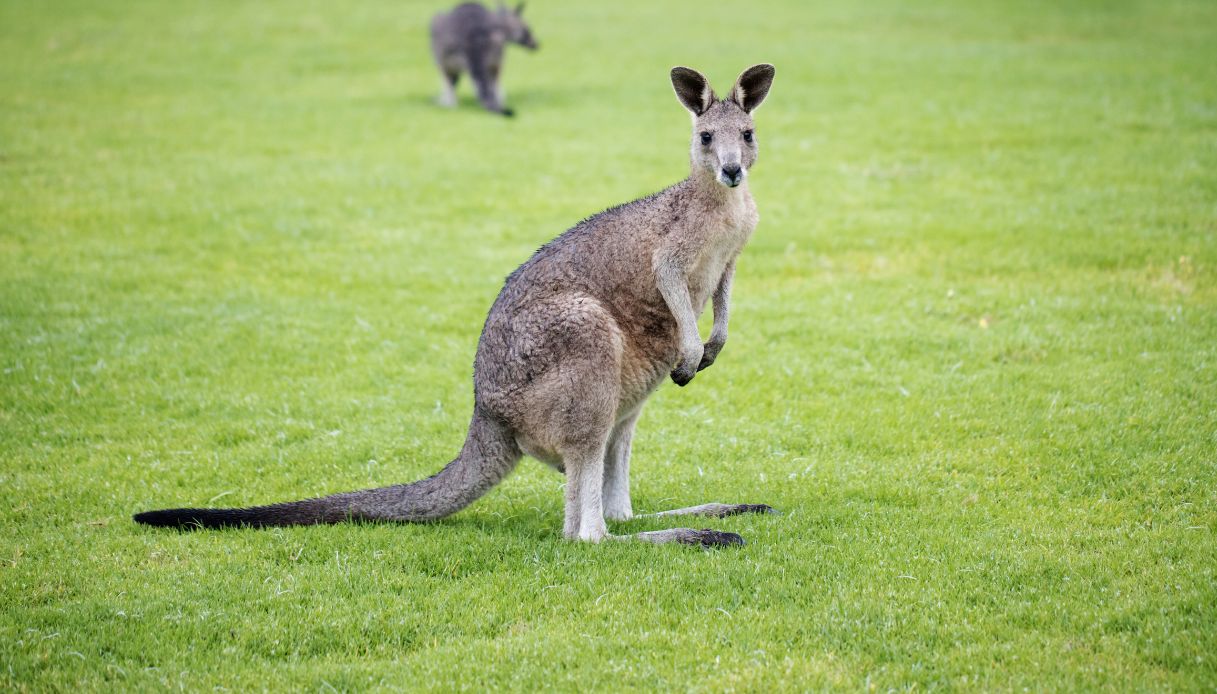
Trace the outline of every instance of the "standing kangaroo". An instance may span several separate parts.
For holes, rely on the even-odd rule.
[[[480,103],[489,111],[511,117],[512,111],[505,106],[505,95],[500,79],[505,44],[511,42],[535,50],[539,47],[522,18],[523,5],[522,1],[513,12],[501,4],[495,12],[475,3],[460,4],[450,12],[437,14],[432,20],[430,28],[432,52],[443,78],[443,90],[438,101],[443,107],[456,106],[455,88],[462,72],[468,71],[474,83]]]
[[[195,527],[303,525],[353,520],[422,522],[443,518],[464,508],[501,481],[526,453],[566,473],[564,536],[594,542],[606,538],[712,545],[743,543],[735,533],[680,528],[619,536],[608,535],[605,520],[630,520],[629,463],[632,434],[645,400],[669,375],[681,387],[714,362],[726,340],[734,262],[759,220],[746,177],[758,154],[751,113],[765,99],[776,71],[765,63],[745,70],[724,100],[717,99],[704,75],[683,66],[672,69],[670,78],[680,101],[693,115],[690,177],[666,190],[590,217],[541,248],[507,279],[485,322],[474,361],[474,411],[465,443],[458,456],[434,476],[414,483],[252,508],[158,510],[135,515],[137,522],[160,526]],[[737,513],[773,511],[761,504],[706,504],[653,515],[699,514],[720,517]],[[697,318],[712,297],[714,325],[704,346],[698,334]]]

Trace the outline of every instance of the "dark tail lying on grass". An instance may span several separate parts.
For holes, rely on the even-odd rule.
[[[134,515],[134,521],[147,525],[185,529],[236,527],[261,527],[339,523],[350,520],[377,521],[422,522],[440,519],[463,509],[491,489],[513,469],[521,454],[513,439],[493,423],[475,414],[467,438],[460,454],[437,474],[415,483],[344,493],[292,502],[245,508],[208,509],[185,508],[150,511]]]

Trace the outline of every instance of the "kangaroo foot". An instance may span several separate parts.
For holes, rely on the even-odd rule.
[[[632,535],[609,536],[613,539],[622,540],[636,540],[656,544],[675,543],[705,547],[717,547],[736,546],[745,544],[744,540],[739,534],[709,529],[674,528],[670,529],[637,533]]]
[[[780,512],[765,504],[733,504],[709,503],[707,504],[636,516],[637,517],[660,517],[684,515],[695,515],[719,518],[747,513],[755,513],[776,514]]]

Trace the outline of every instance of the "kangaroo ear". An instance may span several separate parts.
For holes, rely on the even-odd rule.
[[[758,64],[747,69],[740,75],[731,91],[730,99],[736,103],[746,112],[753,112],[763,101],[767,95],[775,74],[775,67],[770,64]]]
[[[520,2],[515,9],[514,12],[517,16],[521,16],[523,11],[525,7],[525,2]]]
[[[671,80],[678,99],[686,108],[696,116],[700,115],[710,108],[715,102],[715,96],[706,77],[693,69],[678,66],[671,69]]]

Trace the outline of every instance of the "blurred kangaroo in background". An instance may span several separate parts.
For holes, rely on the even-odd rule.
[[[466,440],[458,456],[434,476],[418,482],[273,505],[238,509],[172,509],[137,514],[138,523],[176,527],[267,526],[366,521],[430,521],[454,514],[484,494],[512,471],[524,453],[566,472],[564,536],[594,542],[607,538],[710,545],[743,543],[735,533],[680,528],[619,536],[607,535],[605,520],[629,520],[633,515],[629,487],[630,440],[645,400],[669,376],[681,387],[714,362],[726,342],[734,262],[759,221],[747,181],[758,147],[751,114],[767,96],[775,70],[765,63],[745,70],[724,100],[717,99],[705,77],[686,67],[673,68],[670,76],[679,100],[693,115],[690,177],[662,191],[591,216],[541,248],[507,279],[485,322],[474,361],[474,409]],[[761,504],[707,504],[652,515],[698,514],[719,517],[738,513],[773,511]],[[712,299],[714,321],[707,343],[699,338],[697,317]]]
[[[487,110],[509,116],[513,113],[505,104],[505,94],[500,79],[505,43],[515,43],[535,51],[539,47],[521,16],[525,3],[521,2],[513,12],[500,3],[496,11],[492,11],[476,3],[466,3],[459,5],[449,12],[437,14],[432,20],[430,29],[432,52],[443,79],[443,89],[438,102],[444,107],[456,106],[455,88],[462,72],[468,72],[473,80],[479,101]]]

